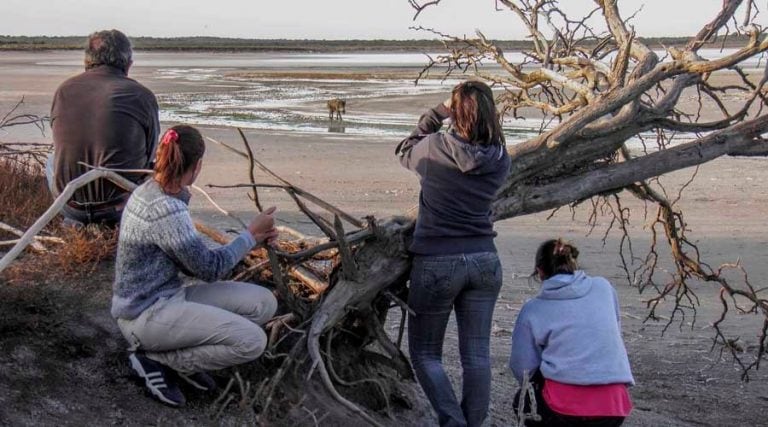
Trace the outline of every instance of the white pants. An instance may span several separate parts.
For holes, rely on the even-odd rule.
[[[147,357],[184,374],[221,369],[251,361],[261,355],[266,348],[268,339],[261,326],[273,317],[278,303],[270,290],[259,286],[241,282],[223,281],[214,283],[185,287],[169,298],[161,298],[133,320],[118,319],[118,326],[131,345],[131,350],[143,350]]]

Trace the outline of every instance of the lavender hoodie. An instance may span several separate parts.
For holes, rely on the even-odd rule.
[[[618,299],[612,286],[605,278],[588,276],[582,271],[577,271],[573,274],[558,274],[544,281],[539,295],[525,303],[517,319],[513,333],[511,354],[509,365],[518,381],[522,382],[524,370],[531,374],[538,368],[545,378],[572,385],[593,385],[622,383],[634,384],[626,351],[621,334]]]

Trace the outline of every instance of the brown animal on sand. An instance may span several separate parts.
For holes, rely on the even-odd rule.
[[[334,112],[339,120],[343,120],[342,115],[346,113],[345,108],[347,101],[337,98],[327,101],[327,105],[329,112],[329,119],[332,120],[334,119]]]

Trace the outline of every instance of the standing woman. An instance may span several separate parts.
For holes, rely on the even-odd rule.
[[[540,295],[525,303],[517,319],[513,333],[510,367],[521,385],[526,374],[531,378],[536,396],[538,414],[542,417],[541,422],[526,421],[526,426],[580,426],[609,427],[621,425],[632,408],[627,387],[634,383],[621,333],[618,298],[612,285],[603,277],[592,277],[579,270],[577,262],[578,250],[572,245],[559,239],[546,241],[537,249],[534,274],[543,281]]]
[[[187,188],[194,182],[201,169],[205,146],[201,134],[193,127],[181,125],[170,129],[164,134],[157,152],[154,179],[149,179],[134,191],[125,207],[120,228],[113,298],[111,311],[122,333],[131,345],[130,364],[137,374],[145,380],[146,388],[160,401],[172,406],[180,406],[186,401],[174,380],[179,379],[200,390],[212,390],[216,385],[205,371],[220,369],[254,360],[263,352],[267,344],[267,337],[261,326],[273,316],[278,304],[270,290],[252,284],[220,280],[258,243],[270,243],[277,235],[271,208],[256,217],[244,232],[227,245],[211,250],[198,236],[188,210],[190,194]],[[179,273],[198,278],[211,283],[183,287]]]
[[[495,236],[491,220],[491,205],[508,172],[510,164],[491,88],[482,82],[468,81],[456,86],[448,100],[423,114],[415,131],[398,145],[396,152],[403,166],[419,175],[421,187],[418,216],[410,250],[414,255],[408,303],[416,314],[408,317],[409,349],[417,378],[437,414],[441,426],[480,426],[488,414],[491,375],[489,348],[493,311],[502,282],[502,271],[493,240]],[[442,363],[443,340],[450,314],[455,308],[463,376],[462,401],[458,402]],[[450,118],[453,126],[444,132],[439,132],[443,121]]]

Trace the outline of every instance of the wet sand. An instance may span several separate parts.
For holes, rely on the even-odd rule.
[[[605,276],[613,282],[620,294],[624,335],[637,384],[632,390],[635,409],[625,426],[765,425],[764,414],[768,404],[768,374],[764,369],[753,373],[751,383],[740,382],[738,369],[729,358],[710,351],[713,330],[710,325],[718,315],[717,288],[711,284],[695,285],[700,304],[695,324],[690,313],[662,336],[663,322],[642,322],[647,313],[644,302],[653,295],[641,294],[627,283],[617,252],[619,233],[614,229],[603,243],[602,238],[611,218],[601,217],[592,235],[587,235],[588,206],[584,203],[572,212],[564,208],[548,220],[549,212],[497,222],[497,244],[504,269],[504,286],[496,310],[492,352],[494,376],[491,425],[512,425],[511,401],[516,385],[505,366],[509,350],[509,335],[522,302],[536,293],[536,284],[528,279],[536,246],[543,239],[559,236],[572,240],[580,247],[583,267],[592,274]],[[406,211],[417,203],[418,185],[416,177],[400,167],[393,154],[398,138],[336,134],[303,134],[291,132],[247,130],[247,135],[258,158],[282,177],[359,217],[372,214],[380,218]],[[704,260],[714,266],[740,259],[757,288],[768,273],[768,226],[764,223],[768,208],[768,176],[764,160],[723,158],[704,165],[679,202],[686,214],[690,237],[699,244]],[[25,112],[46,113],[55,87],[67,76],[79,72],[77,66],[32,66],[27,58],[15,58],[13,53],[0,53],[0,109],[25,95]],[[199,185],[247,183],[246,162],[214,144],[209,144]],[[408,96],[369,100],[359,108],[417,115],[443,98],[442,94],[423,96]],[[277,190],[261,191],[262,203],[278,205],[280,221],[311,234],[313,227],[301,217],[289,198]],[[625,195],[624,204],[632,209],[630,230],[636,256],[644,258],[649,239],[642,205]],[[223,206],[245,219],[254,214],[254,209],[244,190],[211,189],[210,194]],[[748,346],[755,344],[761,318],[755,315],[740,315],[730,312],[729,329]],[[233,228],[237,225],[210,207],[201,197],[193,198],[193,213],[223,228]],[[446,340],[445,358],[457,386],[458,348],[453,322]],[[132,75],[158,93],[174,89],[170,83],[152,78],[153,68],[137,67]],[[203,134],[239,147],[240,143],[234,128],[202,127]],[[661,178],[672,195],[688,180],[694,170],[683,170]],[[49,141],[49,135],[42,136],[29,129],[1,136],[0,140]],[[263,174],[256,180],[270,183]],[[660,310],[660,314],[669,317],[669,310]],[[663,283],[664,270],[658,274]]]

